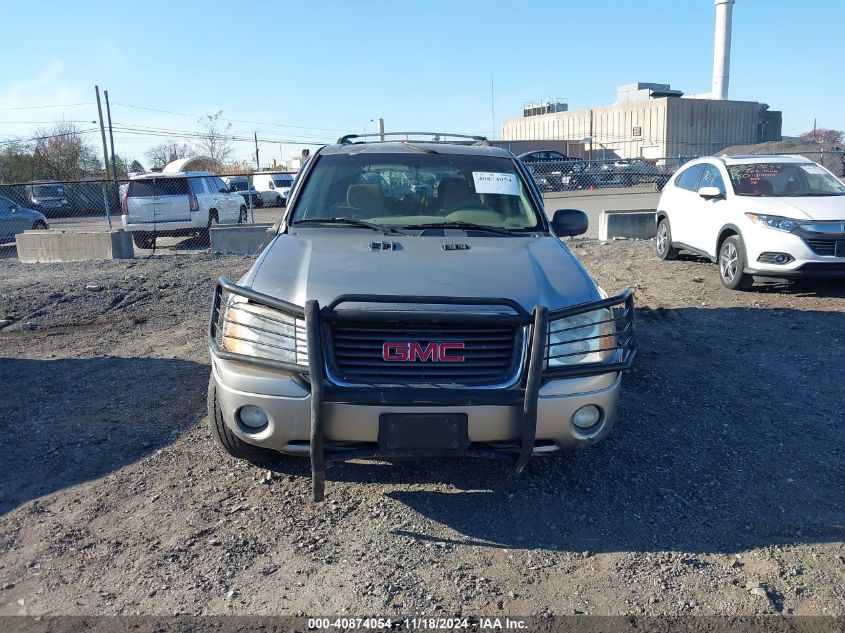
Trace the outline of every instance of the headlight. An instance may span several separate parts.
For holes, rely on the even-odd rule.
[[[616,348],[616,331],[614,318],[610,309],[601,309],[551,321],[548,348],[549,368],[576,364],[606,362],[612,359],[619,352]]]
[[[751,213],[744,214],[754,223],[770,228],[787,232],[791,232],[799,226],[799,222],[793,219],[777,216],[766,215]]]
[[[307,350],[304,321],[267,307],[249,302],[244,297],[234,296],[227,306],[223,321],[221,347],[225,350],[244,355],[307,365]]]

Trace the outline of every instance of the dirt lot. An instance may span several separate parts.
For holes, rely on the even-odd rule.
[[[400,614],[751,614],[756,613],[845,614],[845,400],[842,389],[845,283],[774,285],[739,294],[721,289],[714,265],[692,258],[662,264],[653,257],[648,242],[573,242],[574,250],[608,292],[631,286],[637,294],[640,356],[625,380],[620,423],[610,439],[583,452],[534,461],[519,478],[501,464],[484,461],[361,462],[330,467],[326,503],[313,506],[306,462],[285,460],[274,473],[231,461],[217,450],[204,423],[208,363],[204,334],[214,279],[220,273],[237,279],[252,260],[194,255],[110,263],[36,266],[0,261],[0,316],[12,321],[0,329],[0,615],[5,614]]]

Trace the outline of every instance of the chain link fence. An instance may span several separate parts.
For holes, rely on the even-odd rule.
[[[122,228],[131,232],[137,253],[144,256],[157,250],[181,251],[204,250],[210,247],[209,230],[216,226],[243,224],[273,224],[283,215],[295,174],[286,171],[248,175],[148,174],[124,180],[49,181],[0,185],[0,258],[16,257],[15,235],[24,231],[54,229],[73,231],[97,231]]]
[[[284,172],[245,174],[146,174],[127,180],[91,180],[68,182],[37,182],[0,185],[0,258],[16,257],[15,235],[26,230],[61,229],[72,231],[90,231],[124,229],[132,232],[136,252],[140,257],[161,250],[171,252],[207,250],[210,246],[209,229],[217,225],[272,224],[283,215],[295,174]],[[584,195],[634,195],[659,192],[680,166],[695,156],[679,156],[650,160],[643,159],[528,161],[526,165],[543,193],[580,192]],[[840,150],[801,153],[841,178],[845,175],[845,153]]]
[[[651,160],[642,158],[602,160],[584,160],[580,159],[533,161],[526,161],[526,165],[543,193],[590,190],[634,189],[625,193],[652,193],[656,190],[659,192],[681,165],[699,156],[677,156]],[[802,155],[824,166],[841,179],[845,174],[845,153],[841,150],[834,151],[802,152]]]

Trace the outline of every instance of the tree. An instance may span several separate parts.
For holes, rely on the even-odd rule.
[[[228,175],[249,175],[255,173],[255,166],[251,161],[243,160],[236,160],[223,165],[219,165],[216,173]]]
[[[37,178],[55,180],[72,181],[96,175],[100,176],[104,174],[103,166],[94,147],[83,138],[82,134],[74,123],[62,121],[56,123],[52,128],[37,130],[33,156]]]
[[[150,148],[145,154],[150,161],[152,170],[161,170],[168,164],[173,161],[194,156],[195,154],[189,146],[183,143],[178,143],[173,141],[156,145]]]
[[[145,171],[143,166],[137,159],[132,161],[129,165],[129,172],[143,172]]]
[[[232,140],[230,134],[232,123],[222,124],[222,110],[215,113],[197,121],[201,128],[196,146],[199,153],[209,157],[219,165],[226,164],[233,152]]]
[[[817,143],[837,143],[842,142],[845,135],[842,130],[829,129],[823,128],[818,128],[801,134],[801,137],[806,138]]]
[[[0,143],[0,182],[11,183],[22,183],[37,179],[37,171],[32,151],[32,147],[20,141],[12,141]]]

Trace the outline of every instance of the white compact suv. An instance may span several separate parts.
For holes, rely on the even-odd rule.
[[[673,259],[681,248],[702,255],[719,264],[720,278],[726,287],[740,290],[749,289],[754,277],[845,276],[845,184],[819,164],[801,156],[747,155],[710,157],[693,160],[681,167],[663,189],[656,215],[656,252],[661,259]]]
[[[156,236],[189,235],[199,233],[207,238],[208,229],[218,223],[224,224],[243,223],[247,221],[247,206],[243,196],[232,192],[220,178],[207,172],[196,171],[167,174],[163,173],[144,174],[132,178],[125,189],[121,205],[124,229],[132,232],[136,247],[149,249],[154,248]]]

